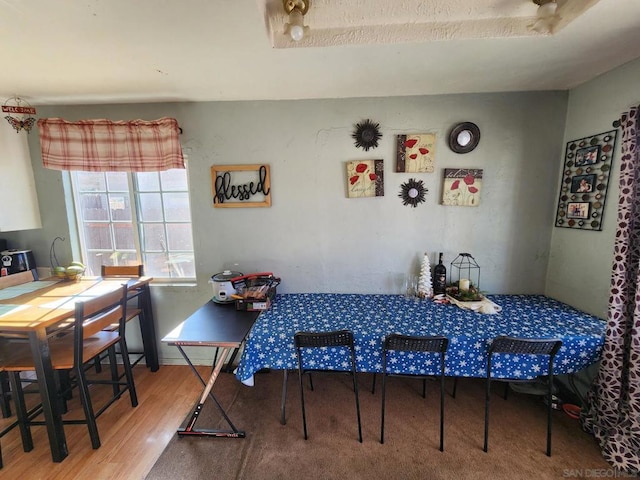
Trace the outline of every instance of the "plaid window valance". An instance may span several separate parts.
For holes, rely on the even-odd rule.
[[[58,118],[46,118],[38,120],[43,164],[45,168],[61,170],[106,171],[126,171],[131,172],[160,171],[176,168],[185,168],[179,137],[179,127],[176,119],[164,117],[153,121],[136,120],[128,121],[113,121],[104,119],[73,121],[68,121]]]

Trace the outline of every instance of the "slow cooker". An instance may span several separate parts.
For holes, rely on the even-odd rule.
[[[212,300],[217,303],[229,303],[234,302],[234,299],[230,296],[237,293],[230,280],[237,277],[241,277],[243,273],[235,271],[227,270],[223,271],[223,272],[213,275],[210,281],[208,282],[212,284],[213,292],[213,296]]]
[[[9,275],[31,270],[36,268],[34,257],[31,250],[24,250],[11,249],[0,252],[0,266],[7,269],[7,274]]]

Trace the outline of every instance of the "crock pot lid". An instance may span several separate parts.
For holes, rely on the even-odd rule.
[[[215,281],[227,281],[233,278],[235,278],[243,275],[242,273],[235,271],[226,270],[223,272],[219,273],[212,276],[212,280]]]

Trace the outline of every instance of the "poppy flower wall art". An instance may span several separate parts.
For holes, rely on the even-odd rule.
[[[444,169],[444,182],[442,194],[442,204],[450,206],[478,206],[480,202],[480,196],[482,181],[483,169]]]
[[[435,151],[436,135],[432,133],[422,133],[424,134],[397,135],[397,153],[396,172],[419,173],[430,173],[434,172],[435,166]]]
[[[350,161],[346,163],[347,185],[348,198],[356,198],[384,196],[384,171],[383,160],[361,160],[359,161]]]

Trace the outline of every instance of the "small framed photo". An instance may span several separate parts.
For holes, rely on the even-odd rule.
[[[567,219],[588,219],[590,214],[590,202],[569,202],[567,206]]]
[[[578,175],[573,177],[571,181],[571,193],[590,193],[594,191],[594,189],[596,178],[596,174],[591,174],[587,175]]]
[[[589,165],[597,163],[600,155],[600,146],[596,145],[583,148],[577,150],[575,156],[575,167]]]

